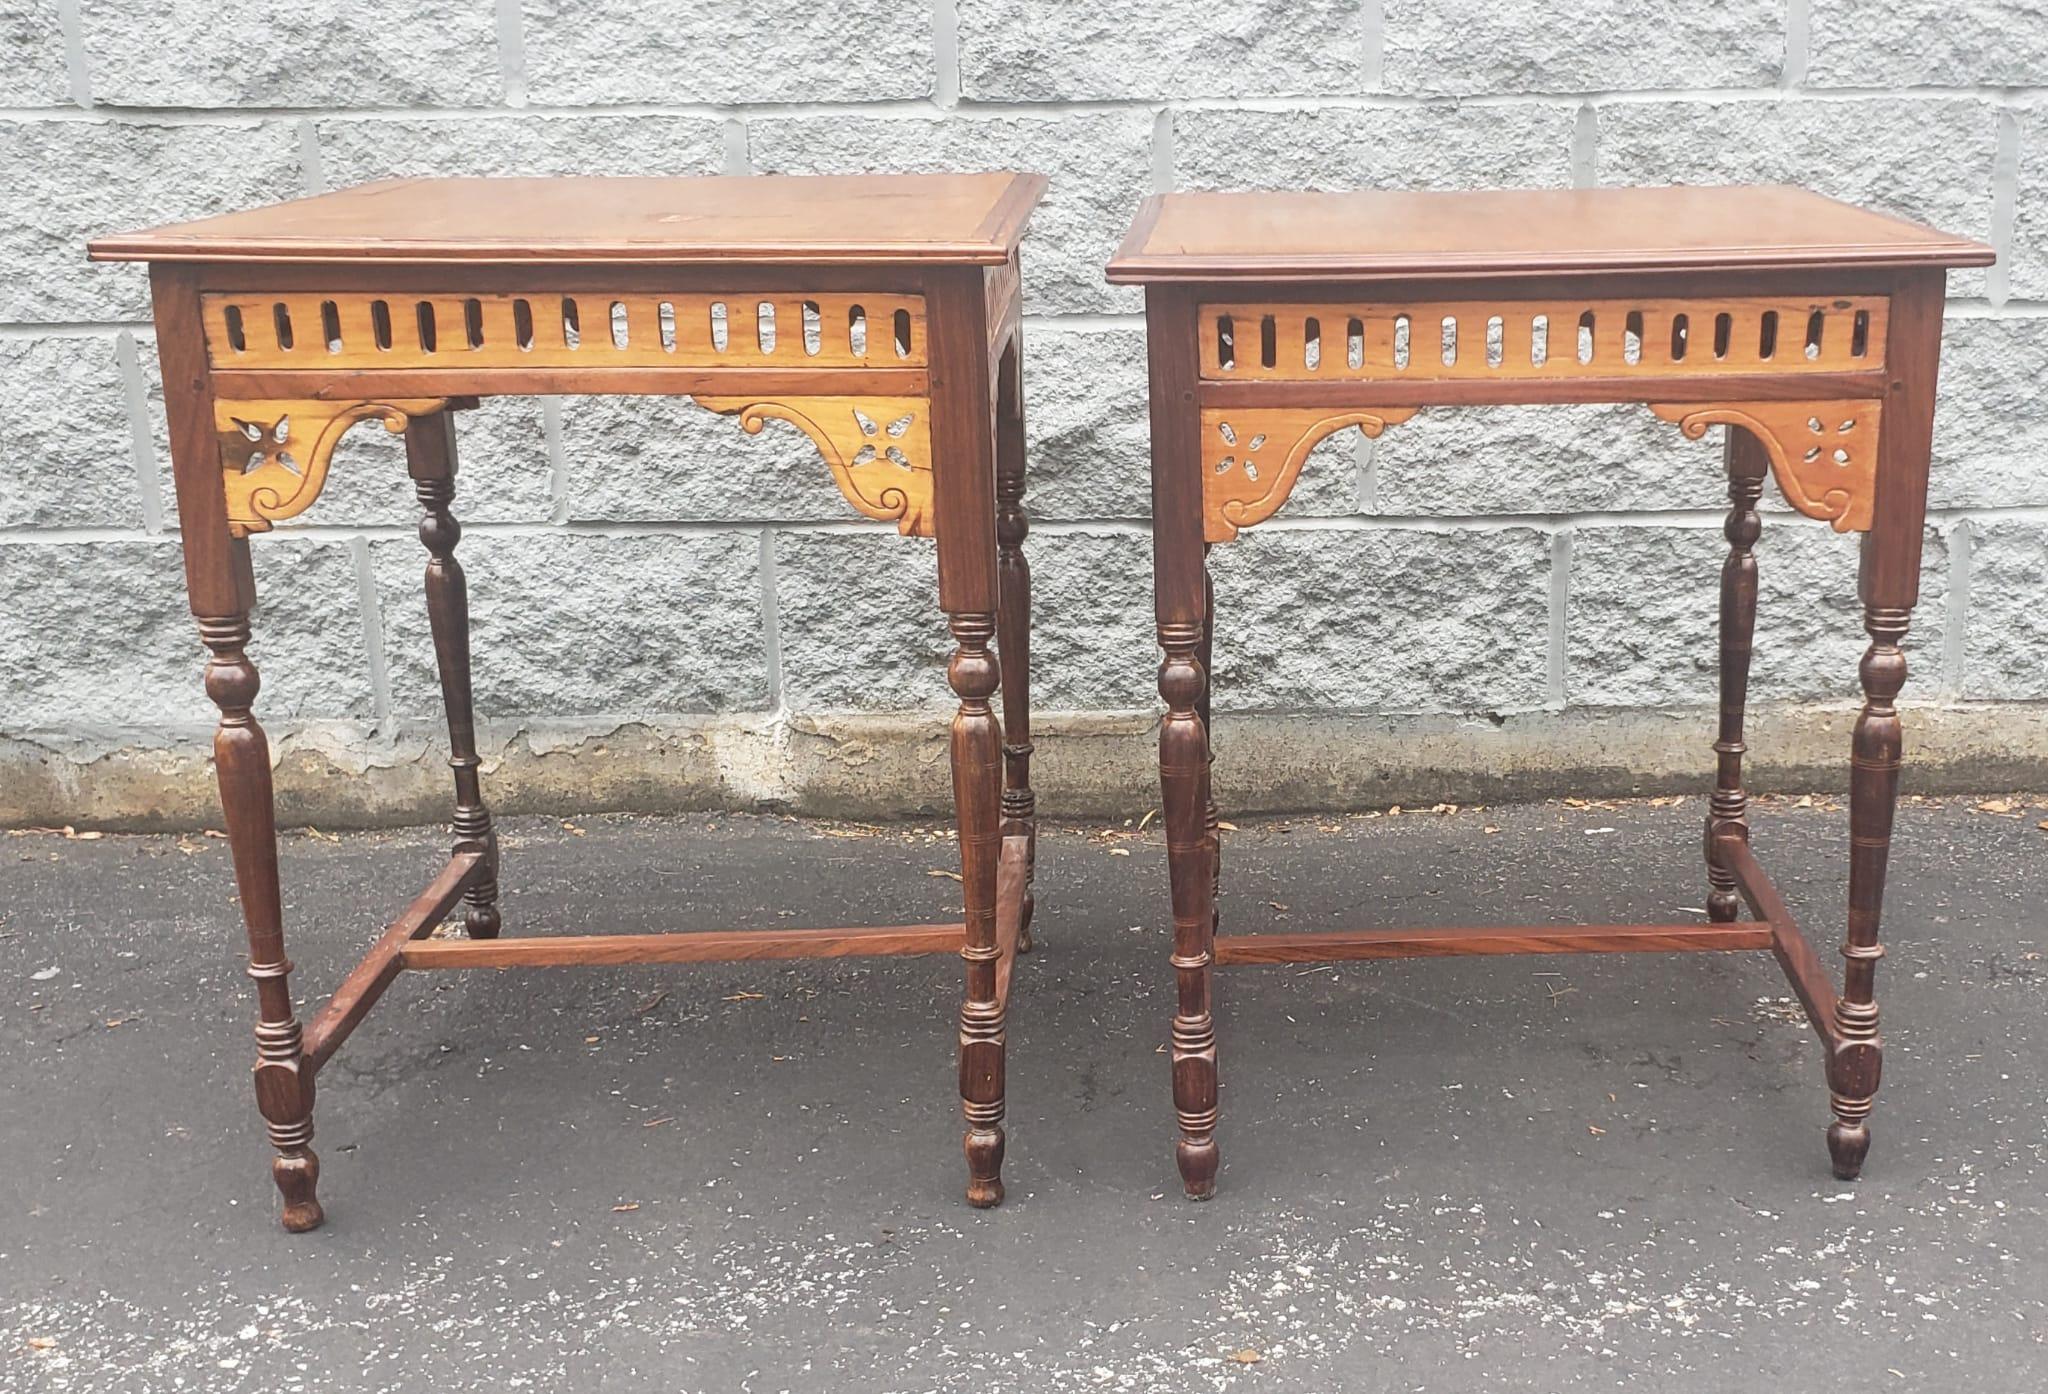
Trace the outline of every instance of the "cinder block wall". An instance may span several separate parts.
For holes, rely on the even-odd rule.
[[[0,273],[0,820],[180,824],[211,816],[198,646],[184,609],[157,374],[142,273],[83,262],[88,236],[401,174],[788,172],[1020,167],[1053,179],[1024,255],[1043,797],[1054,810],[1134,812],[1148,805],[1152,682],[1142,333],[1137,293],[1103,284],[1100,268],[1140,197],[1156,189],[1789,181],[1991,241],[2001,265],[1953,277],[1926,584],[1912,637],[1910,760],[1922,785],[2048,783],[2048,13],[2037,0],[1742,0],[1684,5],[1608,0],[1134,0],[1119,6],[1051,0],[577,0],[303,0],[0,0]],[[1722,497],[1716,443],[1689,443],[1636,408],[1428,412],[1377,443],[1327,443],[1279,521],[1218,552],[1221,787],[1238,808],[1701,786]],[[500,805],[539,808],[762,804],[844,812],[901,812],[943,801],[943,637],[928,546],[854,519],[795,433],[754,438],[679,401],[493,401],[465,420],[460,513],[476,611],[477,683]],[[412,508],[396,442],[359,427],[315,511],[256,544],[263,601],[254,647],[289,811],[329,823],[435,816],[444,800]],[[1757,761],[1765,782],[1829,778],[1842,761],[1860,643],[1851,542],[1773,503],[1763,539]]]

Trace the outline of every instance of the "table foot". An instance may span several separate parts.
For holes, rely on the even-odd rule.
[[[290,1153],[281,1153],[272,1162],[273,1179],[284,1200],[281,1221],[284,1229],[293,1233],[303,1233],[319,1228],[324,1222],[324,1211],[316,1195],[320,1167],[317,1155],[308,1147],[301,1147]]]

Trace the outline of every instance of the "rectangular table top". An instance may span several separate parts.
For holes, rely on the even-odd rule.
[[[95,260],[416,263],[689,263],[731,261],[785,264],[905,263],[1002,264],[1012,253],[1045,186],[1044,176],[1006,172],[928,175],[477,178],[393,179],[275,205],[92,241],[89,254]]]
[[[1835,266],[1982,266],[1995,260],[1991,247],[1785,185],[1497,191],[1207,192],[1157,194],[1144,204],[1107,272],[1111,282],[1250,281],[1401,275],[1479,276],[1576,272],[1734,270]]]

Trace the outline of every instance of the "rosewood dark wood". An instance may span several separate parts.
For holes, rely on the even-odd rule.
[[[1036,175],[811,180],[405,181],[94,243],[94,258],[149,260],[190,603],[210,655],[207,688],[221,713],[216,762],[259,999],[256,1087],[289,1229],[320,1224],[312,1118],[315,1076],[403,969],[704,961],[960,952],[967,982],[959,1042],[970,1202],[990,1206],[1002,1198],[1005,1022],[1014,958],[1028,940],[1035,814],[1029,775],[1029,577],[1026,565],[1018,239],[1045,182]],[[937,540],[940,600],[957,644],[948,675],[960,705],[951,736],[965,903],[959,925],[499,939],[497,842],[482,793],[472,700],[467,584],[456,553],[454,413],[486,396],[561,392],[688,394],[750,431],[775,418],[802,429],[856,511]],[[259,682],[246,650],[255,591],[248,539],[297,516],[317,501],[342,431],[365,419],[405,433],[427,555],[425,592],[447,712],[455,799],[455,857],[383,934],[302,1032],[288,986],[267,743],[252,710]],[[460,896],[468,939],[426,939]],[[998,690],[1014,736],[1008,748],[992,701]],[[824,319],[834,322],[812,337],[791,321]]]
[[[1724,529],[1730,551],[1722,571],[1719,622],[1719,732],[1714,747],[1717,757],[1716,784],[1706,819],[1705,848],[1709,885],[1706,908],[1712,921],[1735,921],[1741,904],[1733,875],[1717,857],[1717,841],[1725,835],[1747,840],[1747,798],[1742,783],[1745,710],[1757,604],[1757,565],[1753,550],[1762,529],[1757,507],[1769,470],[1769,459],[1760,441],[1740,427],[1726,429],[1725,454],[1731,508]]]
[[[174,268],[152,268],[152,285],[190,604],[208,655],[205,690],[222,715],[214,743],[215,764],[248,944],[249,975],[256,983],[258,1000],[257,1053],[254,1078],[257,1105],[276,1153],[271,1173],[283,1199],[282,1223],[296,1233],[316,1228],[325,1217],[317,1197],[319,1160],[313,1148],[314,1071],[304,1059],[302,1030],[295,1016],[284,944],[270,767],[266,736],[252,714],[261,679],[246,653],[255,594],[246,541],[234,538],[228,529],[199,320],[197,285],[192,276]]]
[[[1021,835],[1028,852],[1016,950],[1027,954],[1033,947],[1031,924],[1035,904],[1027,868],[1035,863],[1035,798],[1029,770],[1033,753],[1029,702],[1031,577],[1023,546],[1029,530],[1023,499],[1025,488],[1025,433],[1020,332],[1013,329],[1010,345],[1000,356],[996,410],[998,579],[1000,600],[997,646],[1001,669],[1004,741],[1003,834],[1006,840]]]
[[[1873,977],[1900,751],[1901,646],[1918,586],[1945,267],[1989,264],[1991,248],[1790,189],[1604,190],[1474,194],[1166,194],[1147,201],[1108,274],[1146,288],[1151,404],[1155,591],[1162,699],[1161,781],[1174,925],[1173,1093],[1181,1131],[1176,1155],[1189,1196],[1211,1195],[1218,1164],[1212,965],[1461,954],[1771,949],[1828,1049],[1833,1168],[1847,1178],[1861,1168],[1881,1060]],[[1720,709],[1715,780],[1702,841],[1709,883],[1706,924],[1367,930],[1342,934],[1218,934],[1220,857],[1209,770],[1214,611],[1204,544],[1227,541],[1278,511],[1317,442],[1352,426],[1374,436],[1429,407],[1565,402],[1640,402],[1693,438],[1723,425],[1730,500],[1720,592]],[[1871,646],[1860,670],[1865,701],[1854,735],[1847,967],[1840,994],[1749,847],[1745,720],[1758,591],[1759,499],[1769,476],[1796,511],[1864,535],[1859,584]]]
[[[465,929],[475,939],[497,938],[503,922],[497,905],[499,853],[490,813],[482,798],[471,686],[468,598],[465,573],[453,554],[462,532],[452,512],[457,460],[453,412],[410,420],[405,431],[408,466],[424,514],[418,532],[429,553],[424,586],[450,738],[449,762],[455,785],[454,829],[458,850],[473,849],[481,853],[481,865],[467,885]]]
[[[946,671],[959,705],[951,727],[951,756],[965,907],[966,996],[961,1009],[959,1079],[966,1129],[963,1144],[969,1172],[967,1200],[978,1208],[999,1205],[1004,1195],[1000,1172],[1004,1152],[1006,1004],[998,995],[997,880],[1002,837],[1003,760],[1001,723],[990,702],[1001,686],[1001,668],[994,648],[1000,587],[996,523],[995,411],[986,351],[985,293],[982,281],[955,275],[936,276],[930,290],[932,373],[941,391],[933,400],[933,449],[949,466],[935,473],[940,598],[955,645]]]
[[[1834,1005],[1835,1040],[1830,1054],[1829,1079],[1834,1119],[1827,1134],[1835,1175],[1846,1180],[1858,1178],[1870,1144],[1869,1120],[1881,1075],[1882,1048],[1875,985],[1886,871],[1902,751],[1902,723],[1895,704],[1908,670],[1901,647],[1918,594],[1936,379],[1939,363],[1944,278],[1938,273],[1922,273],[1903,282],[1894,296],[1886,354],[1893,378],[1886,404],[1886,429],[1880,444],[1878,488],[1872,528],[1864,537],[1859,582],[1869,646],[1859,668],[1865,701],[1852,735],[1849,888],[1843,988]]]
[[[305,1058],[314,1070],[326,1061],[352,1033],[403,969],[402,952],[410,942],[433,932],[486,867],[485,852],[473,847],[457,851],[443,870],[389,926],[308,1023],[305,1032]]]
[[[1707,950],[1758,950],[1773,947],[1772,927],[1763,921],[1698,924],[1635,924],[1509,927],[1457,927],[1232,935],[1217,936],[1213,954],[1217,965],[1287,963],[1510,954],[1551,954]]]
[[[1211,999],[1216,872],[1208,826],[1209,742],[1201,713],[1208,681],[1200,656],[1207,619],[1209,586],[1203,537],[1201,459],[1194,403],[1198,378],[1193,299],[1171,288],[1147,289],[1148,341],[1152,428],[1155,601],[1158,641],[1163,653],[1157,686],[1168,708],[1160,732],[1161,787],[1172,899],[1177,1002],[1171,1037],[1173,1094],[1180,1128],[1177,1161],[1187,1195],[1200,1199],[1212,1195],[1220,1159],[1215,1136],[1218,1097],[1216,1042]]]
[[[758,961],[861,956],[895,956],[958,952],[965,941],[964,927],[958,923],[877,928],[711,931],[638,934],[555,935],[493,940],[439,940],[405,943],[398,954],[406,970],[473,967],[514,968],[557,966]]]
[[[1757,917],[1772,927],[1771,947],[1805,1011],[1809,1022],[1823,1042],[1831,1045],[1836,1038],[1833,1015],[1836,993],[1824,964],[1798,926],[1782,896],[1753,854],[1746,837],[1728,836],[1717,850],[1721,862],[1728,868],[1745,903]]]

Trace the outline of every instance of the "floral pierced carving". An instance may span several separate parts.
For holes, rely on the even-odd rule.
[[[1711,424],[1745,428],[1760,440],[1768,454],[1775,479],[1790,506],[1802,514],[1829,522],[1837,532],[1866,531],[1872,524],[1882,403],[1876,400],[1841,400],[1837,401],[1749,402],[1698,404],[1652,404],[1651,409],[1659,418],[1676,423],[1689,438],[1700,439]]]
[[[933,492],[928,401],[920,398],[866,397],[793,397],[776,401],[700,396],[695,401],[715,413],[737,415],[744,431],[757,435],[769,419],[784,420],[797,427],[817,446],[845,498],[864,516],[896,523],[902,535],[933,536]]]
[[[247,401],[222,400],[215,402],[215,423],[220,446],[227,515],[231,532],[239,537],[270,530],[275,522],[297,516],[311,506],[323,488],[334,448],[343,434],[358,421],[380,417],[388,431],[402,434],[410,418],[444,410],[446,398],[367,402],[334,402],[306,399]]]
[[[1383,408],[1368,412],[1331,413],[1327,408],[1209,409],[1201,411],[1202,467],[1205,538],[1212,543],[1233,540],[1240,529],[1267,520],[1285,502],[1309,453],[1325,438],[1344,427],[1356,426],[1368,437],[1378,437],[1387,425],[1401,423],[1414,414],[1414,408]]]

